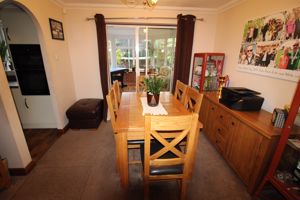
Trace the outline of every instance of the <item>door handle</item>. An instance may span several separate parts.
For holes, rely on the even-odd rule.
[[[27,99],[25,97],[25,102],[24,100],[25,106],[28,110],[29,108],[29,107],[27,103]]]

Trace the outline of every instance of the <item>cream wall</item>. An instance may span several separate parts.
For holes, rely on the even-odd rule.
[[[68,36],[65,32],[65,41],[57,40],[53,40],[51,36],[49,24],[49,17],[60,21],[64,23],[64,12],[63,8],[49,0],[43,0],[43,2],[36,0],[18,0],[19,3],[24,6],[24,9],[28,11],[33,17],[33,21],[37,27],[38,35],[42,51],[46,73],[50,91],[56,118],[57,128],[62,129],[67,123],[67,119],[65,115],[65,112],[70,105],[75,102],[76,98],[74,87],[74,83],[72,73],[72,67],[71,67],[67,40]]]
[[[54,116],[54,112],[50,95],[27,95],[23,96],[21,93],[20,87],[16,88],[11,88],[13,96],[23,128],[56,128],[56,120]],[[35,25],[34,25],[30,16],[25,12],[19,8],[15,7],[16,8],[10,7],[1,9],[0,16],[4,28],[8,28],[9,40],[9,44],[39,44],[39,41]],[[29,107],[29,109],[24,105],[25,99]],[[47,113],[47,115],[44,114]]]
[[[41,47],[44,60],[45,68],[49,86],[57,124],[57,128],[62,129],[67,124],[67,120],[65,116],[65,111],[76,99],[72,74],[72,68],[71,68],[67,41],[52,40],[49,28],[49,18],[53,18],[63,22],[64,23],[63,9],[59,6],[50,0],[43,0],[43,3],[39,0],[18,0],[13,2],[17,4],[27,11],[33,18],[32,19],[36,26]],[[10,168],[24,168],[29,164],[31,160],[16,110],[12,98],[2,65],[0,67],[0,94],[1,99],[0,106],[0,124],[1,128],[0,141],[0,154],[8,158]],[[68,37],[66,33],[65,35],[66,39]]]
[[[242,72],[237,71],[236,69],[241,42],[245,23],[249,20],[265,16],[281,11],[300,6],[300,0],[284,0],[286,1],[278,0],[247,0],[239,5],[222,13],[218,14],[217,33],[215,41],[215,51],[225,52],[226,56],[225,60],[224,73],[230,75],[230,86],[243,86],[261,92],[265,100],[262,107],[272,113],[274,107],[283,107],[284,104],[290,104],[297,83],[288,81]]]
[[[0,133],[0,154],[2,158],[8,158],[8,164],[9,168],[23,168],[27,166],[31,162],[31,158],[25,139],[15,106],[8,84],[2,63],[0,61],[0,128],[1,126]]]
[[[90,97],[103,98],[101,86],[100,82],[99,67],[96,31],[96,26],[94,21],[88,21],[85,19],[89,17],[92,18],[96,13],[103,14],[105,18],[118,17],[168,17],[175,18],[174,20],[123,20],[123,22],[135,22],[158,23],[177,24],[176,16],[181,13],[186,14],[192,14],[199,18],[204,18],[204,22],[197,21],[195,28],[193,52],[208,51],[212,51],[214,46],[214,41],[216,29],[216,23],[217,15],[211,12],[195,10],[189,11],[182,10],[164,9],[155,8],[154,10],[150,10],[142,8],[128,8],[125,6],[121,8],[119,7],[112,8],[107,6],[103,7],[97,6],[90,7],[82,5],[78,6],[67,6],[65,15],[66,23],[64,27],[68,35],[69,48],[72,66],[75,87],[77,99]]]

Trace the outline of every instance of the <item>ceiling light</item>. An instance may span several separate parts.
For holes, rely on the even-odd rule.
[[[145,5],[143,6],[147,6],[151,8],[155,6],[157,4],[158,0],[144,0],[143,4]]]
[[[158,0],[121,0],[121,2],[122,2],[127,5],[127,6],[133,8],[131,7],[135,7],[140,3],[141,3],[145,6],[143,7],[148,7],[152,8],[155,7],[156,3],[157,5]]]

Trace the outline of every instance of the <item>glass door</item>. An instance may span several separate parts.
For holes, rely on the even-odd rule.
[[[124,68],[136,72],[136,76],[153,74],[158,76],[165,80],[165,85],[164,90],[169,91],[171,87],[173,73],[176,37],[176,27],[133,26],[109,25],[107,26],[108,38],[108,59],[110,68]]]

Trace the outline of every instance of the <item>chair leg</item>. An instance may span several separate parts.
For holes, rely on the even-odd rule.
[[[149,180],[148,179],[144,177],[144,200],[149,200]]]
[[[184,180],[182,180],[181,183],[181,189],[180,200],[186,200],[187,198],[187,187],[188,189],[187,185],[188,187],[188,182]]]

